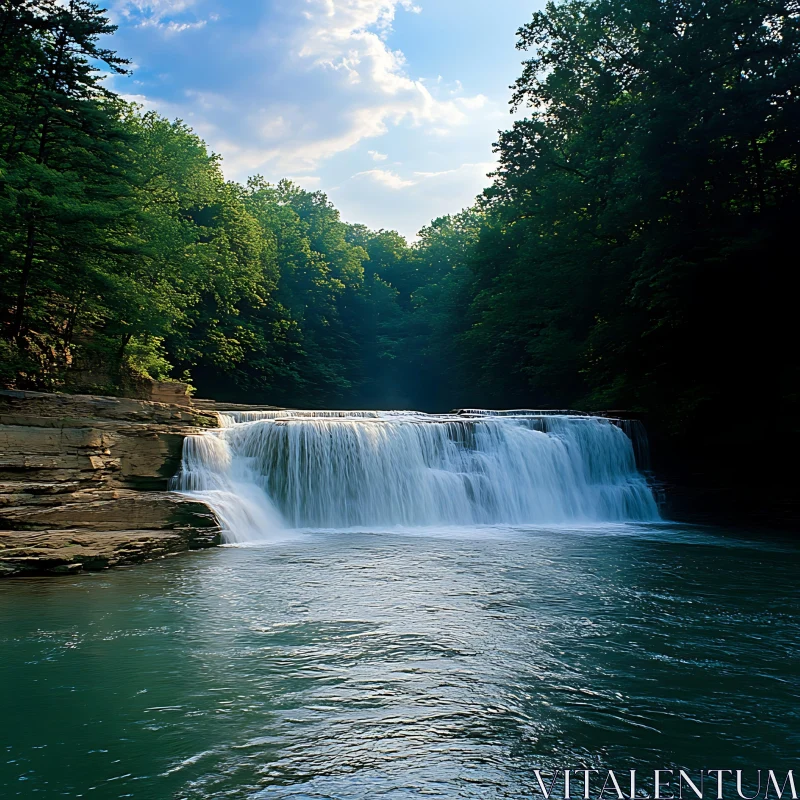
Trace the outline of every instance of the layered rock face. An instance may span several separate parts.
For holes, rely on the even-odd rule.
[[[168,491],[169,478],[179,469],[184,438],[200,429],[219,425],[216,413],[181,405],[117,398],[0,390],[0,576],[51,573],[69,573],[136,562],[186,550],[218,545],[220,533],[215,517],[205,505]]]

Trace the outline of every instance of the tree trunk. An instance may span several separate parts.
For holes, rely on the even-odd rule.
[[[63,344],[65,352],[70,348],[72,340],[75,325],[86,294],[86,290],[81,290],[79,296],[69,314],[65,324],[63,339]]]
[[[121,366],[124,355],[126,349],[132,338],[132,333],[125,333],[122,338],[121,345],[118,352],[118,360]]]
[[[23,325],[28,288],[32,271],[34,253],[36,238],[35,218],[31,218],[28,223],[27,237],[25,255],[18,293],[12,330],[12,338],[21,344]]]

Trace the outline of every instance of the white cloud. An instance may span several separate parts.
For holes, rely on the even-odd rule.
[[[413,186],[418,182],[414,180],[403,179],[393,171],[377,169],[373,169],[357,173],[353,178],[366,177],[393,190],[397,190]]]
[[[316,171],[321,163],[365,140],[381,137],[397,126],[406,125],[443,137],[465,126],[486,102],[485,96],[455,96],[452,90],[413,79],[407,74],[405,55],[388,43],[396,13],[421,10],[410,0],[272,0],[271,6],[282,11],[275,22],[245,25],[228,53],[219,50],[219,42],[203,36],[192,49],[175,55],[198,63],[195,71],[184,61],[172,68],[184,72],[183,99],[170,92],[172,74],[151,81],[150,88],[136,87],[148,106],[154,106],[186,119],[224,159],[223,166],[229,177],[240,178],[256,170],[273,175]],[[207,12],[219,6],[220,0],[117,0],[112,9],[136,26],[156,27],[166,35],[201,29],[219,15]],[[369,153],[376,162],[386,160],[376,149]]]
[[[484,94],[479,94],[473,97],[461,97],[456,99],[456,101],[462,108],[470,110],[476,110],[484,107],[488,101],[488,99]]]
[[[178,34],[190,30],[196,30],[205,27],[209,20],[215,21],[219,15],[213,14],[207,19],[177,19],[196,6],[198,0],[118,0],[110,5],[110,13],[112,20],[118,23],[129,24],[139,28],[155,28],[168,35]]]
[[[379,152],[375,150],[369,150],[368,153],[372,158],[374,162],[375,161],[379,162],[384,161],[388,159],[388,155]]]
[[[151,105],[152,101],[145,95],[133,94],[123,94],[122,97],[124,101],[141,106],[146,110],[153,110],[155,106]]]
[[[141,18],[157,21],[169,16],[182,13],[196,4],[194,0],[119,0],[111,5],[111,9],[125,17],[134,19]]]
[[[308,143],[298,142],[281,148],[280,163],[292,167],[315,168],[320,161],[348,149],[361,140],[384,135],[390,127],[405,121],[414,126],[429,126],[447,129],[465,124],[469,118],[465,112],[479,108],[485,101],[484,97],[439,99],[420,81],[407,77],[403,52],[389,48],[386,40],[397,10],[420,11],[409,0],[306,0],[304,23],[295,34],[293,54],[300,68],[325,71],[334,86],[341,109],[335,122],[339,129],[336,134],[315,139]]]
[[[180,33],[189,30],[198,29],[203,27],[207,24],[207,20],[201,20],[191,23],[179,23],[175,21],[171,21],[165,25],[158,25],[161,27],[168,33],[173,33],[171,34]]]
[[[373,169],[360,172],[353,175],[351,180],[363,177],[369,178],[375,182],[394,190],[407,188],[418,185],[426,181],[443,178],[447,176],[478,176],[482,179],[497,166],[495,161],[490,162],[466,163],[452,169],[433,172],[416,171],[412,173],[413,177],[404,178],[396,173],[389,170]]]

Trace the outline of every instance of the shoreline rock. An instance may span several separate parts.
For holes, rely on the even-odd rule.
[[[41,574],[68,574],[149,560],[178,552],[219,545],[221,532],[212,511],[203,503],[168,490],[169,479],[179,470],[184,437],[219,424],[216,413],[181,405],[123,398],[0,390],[0,577]]]

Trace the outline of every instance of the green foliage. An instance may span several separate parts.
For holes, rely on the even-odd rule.
[[[514,104],[527,107],[530,115],[499,136],[499,168],[481,203],[486,220],[474,251],[473,321],[463,340],[494,403],[636,409],[648,413],[655,427],[714,450],[721,444],[739,465],[738,443],[753,434],[733,436],[743,392],[767,398],[774,418],[795,437],[797,364],[786,351],[792,338],[793,300],[787,288],[794,248],[791,221],[798,213],[800,130],[800,6],[793,0],[633,0],[564,0],[550,3],[519,31],[519,47],[532,53],[514,90]],[[768,448],[768,435],[754,434]]]

